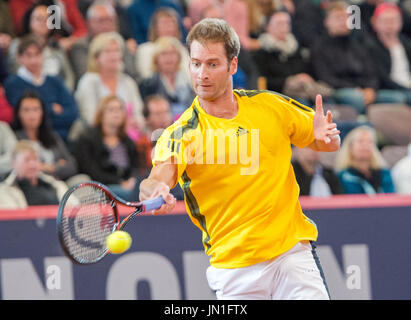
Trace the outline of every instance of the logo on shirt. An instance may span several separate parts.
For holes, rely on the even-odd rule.
[[[239,135],[247,134],[248,132],[248,131],[240,126],[239,126],[236,132],[237,137],[241,136]]]

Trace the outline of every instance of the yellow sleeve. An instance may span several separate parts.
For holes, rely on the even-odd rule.
[[[176,184],[185,170],[187,163],[186,158],[184,155],[185,149],[185,145],[183,141],[183,137],[176,133],[176,127],[170,127],[163,131],[163,132],[156,144],[154,151],[154,156],[152,161],[153,167],[160,163],[168,162],[171,163],[175,163],[177,166],[177,179]]]
[[[285,107],[284,117],[287,133],[290,138],[290,142],[294,145],[298,147],[303,148],[311,144],[315,140],[314,136],[313,125],[314,110],[290,98],[287,103]]]

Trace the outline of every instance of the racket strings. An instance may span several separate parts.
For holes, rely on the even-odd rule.
[[[75,190],[70,196],[64,209],[62,217],[62,231],[65,244],[67,249],[74,258],[80,262],[89,262],[96,261],[103,256],[107,252],[106,242],[106,238],[115,228],[117,222],[113,213],[113,203],[111,198],[109,198],[105,192],[92,186],[86,186]]]

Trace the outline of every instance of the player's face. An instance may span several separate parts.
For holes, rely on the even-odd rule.
[[[202,99],[212,101],[220,97],[232,88],[232,75],[237,71],[237,58],[235,57],[232,61],[228,61],[223,43],[212,43],[202,44],[197,41],[193,41],[190,50],[190,64],[189,68],[194,92]]]

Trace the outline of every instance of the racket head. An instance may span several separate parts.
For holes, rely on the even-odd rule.
[[[101,260],[109,251],[106,245],[106,237],[119,228],[119,216],[117,206],[117,202],[123,202],[112,194],[106,186],[97,182],[91,181],[76,185],[66,192],[61,201],[59,206],[57,220],[57,232],[60,244],[64,252],[74,263],[83,265],[95,263]]]

